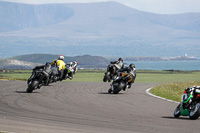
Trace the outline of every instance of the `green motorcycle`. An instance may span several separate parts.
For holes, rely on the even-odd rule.
[[[197,120],[200,115],[200,91],[196,89],[195,91],[194,89],[193,95],[189,94],[188,95],[186,91],[184,91],[184,95],[183,93],[180,104],[177,106],[174,112],[174,117],[178,118],[180,116],[189,116],[189,118],[195,120],[196,118]],[[190,103],[189,101],[190,99]]]

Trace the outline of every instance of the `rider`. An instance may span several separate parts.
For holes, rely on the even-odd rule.
[[[189,106],[192,101],[193,97],[196,97],[197,94],[200,94],[200,86],[191,86],[193,87],[189,87],[185,89],[184,94],[187,94],[187,96],[185,100],[184,98],[184,102],[183,102],[185,106],[185,107]]]
[[[62,55],[60,55],[57,60],[56,58],[51,64],[51,65],[55,65],[57,68],[58,73],[60,81],[62,81],[63,77],[63,75],[65,67],[64,56]]]
[[[136,71],[135,64],[132,64],[132,63],[128,66],[130,67],[126,67],[117,71],[119,75],[119,72],[124,72],[128,74],[130,74],[131,77],[130,78],[128,81],[128,88],[131,88],[132,83],[134,83],[136,76]]]
[[[65,73],[67,73],[65,76],[65,78],[69,77],[67,78],[72,79],[74,74],[77,72],[77,68],[78,62],[76,59],[75,61],[67,63],[66,65],[68,65],[69,69],[71,68],[72,70],[68,70],[66,69]]]
[[[34,71],[39,69],[43,69],[43,71],[42,71],[44,75],[45,79],[44,80],[44,85],[48,85],[49,81],[49,77],[50,77],[52,70],[51,69],[51,65],[48,61],[45,65],[37,66],[32,70]]]
[[[111,64],[115,64],[115,67],[118,69],[116,70],[123,69],[124,68],[123,59],[121,56],[118,60],[119,61],[110,62]]]

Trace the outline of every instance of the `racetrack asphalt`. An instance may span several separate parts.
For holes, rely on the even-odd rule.
[[[122,91],[118,94],[108,94],[107,91],[110,86],[110,83],[90,82],[58,82],[42,88],[38,90],[34,90],[33,93],[26,93],[27,85],[25,81],[4,81],[0,80],[0,132],[5,131],[8,133],[177,133],[200,132],[200,118],[196,120],[190,120],[188,116],[177,118],[173,118],[173,112],[178,104],[155,98],[145,93],[145,90],[156,85],[152,83],[134,83],[131,89],[127,89],[126,91]]]

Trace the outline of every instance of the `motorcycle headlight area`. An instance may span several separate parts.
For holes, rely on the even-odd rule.
[[[182,102],[188,99],[188,95],[187,94],[183,94],[181,99],[181,103]]]

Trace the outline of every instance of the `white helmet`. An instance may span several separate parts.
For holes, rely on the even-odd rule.
[[[60,55],[58,59],[63,60],[64,60],[64,56],[62,55]]]

